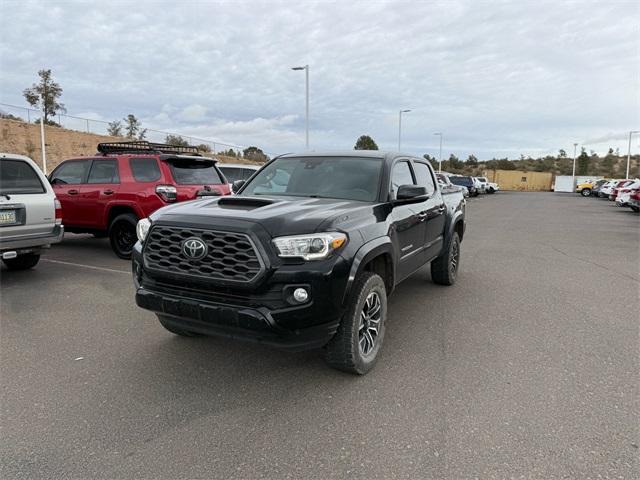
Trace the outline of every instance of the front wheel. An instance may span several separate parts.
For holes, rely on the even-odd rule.
[[[583,188],[585,189],[582,189],[581,194],[583,197],[589,197],[591,194],[591,189],[587,188]]]
[[[633,211],[637,213],[640,212],[640,207],[636,206],[630,206],[630,207]]]
[[[456,280],[459,267],[460,257],[460,241],[457,232],[454,232],[445,251],[441,255],[431,262],[431,276],[434,283],[449,286],[454,284]]]
[[[373,368],[379,354],[384,339],[387,310],[387,300],[385,284],[380,276],[371,272],[364,272],[356,280],[351,293],[348,307],[335,335],[326,347],[326,361],[332,367],[346,372],[363,375]]]
[[[3,262],[8,270],[24,270],[32,268],[38,263],[40,258],[40,254],[31,253],[27,254],[20,255],[15,258],[9,259],[3,259]]]
[[[111,247],[117,256],[124,259],[130,259],[131,257],[133,247],[137,240],[136,231],[136,227],[138,220],[134,214],[128,213],[126,214],[122,214],[114,218],[109,228],[109,236]]]

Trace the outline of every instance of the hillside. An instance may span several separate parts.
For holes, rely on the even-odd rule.
[[[45,126],[47,169],[49,173],[58,164],[65,159],[81,156],[90,156],[96,153],[97,144],[101,142],[125,141],[129,139],[110,136],[105,136],[50,126]],[[29,156],[42,168],[40,129],[39,125],[8,119],[0,119],[0,152],[13,153]],[[224,163],[239,163],[254,164],[255,162],[240,158],[217,155],[214,156]]]

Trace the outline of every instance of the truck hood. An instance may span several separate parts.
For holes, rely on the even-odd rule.
[[[373,213],[374,204],[358,201],[319,198],[263,196],[255,197],[227,196],[212,200],[210,199],[180,203],[162,208],[151,215],[152,221],[196,221],[207,224],[214,228],[223,228],[227,220],[242,221],[260,224],[271,236],[291,235],[325,231],[331,228],[344,228]]]

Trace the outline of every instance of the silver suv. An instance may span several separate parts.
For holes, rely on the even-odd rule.
[[[47,179],[34,162],[29,158],[21,155],[0,153],[0,254],[3,262],[9,270],[19,270],[31,268],[38,263],[42,249],[62,240],[64,229],[62,225],[62,212],[61,207]]]

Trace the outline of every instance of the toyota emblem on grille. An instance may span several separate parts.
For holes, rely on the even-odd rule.
[[[206,255],[208,250],[207,246],[201,239],[197,238],[189,238],[183,242],[182,247],[182,252],[184,256],[191,260],[198,260],[202,258]]]

